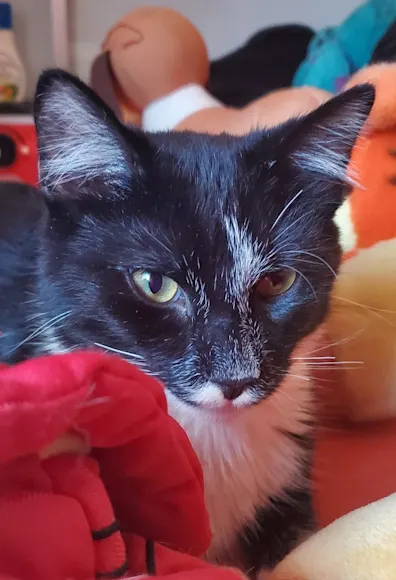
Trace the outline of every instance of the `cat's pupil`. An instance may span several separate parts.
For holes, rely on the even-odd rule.
[[[148,282],[150,291],[154,294],[157,294],[162,289],[163,283],[163,276],[159,274],[152,273],[149,277],[149,281]]]
[[[285,274],[282,272],[272,272],[270,276],[270,281],[272,285],[274,288],[278,288],[282,286],[285,280]]]

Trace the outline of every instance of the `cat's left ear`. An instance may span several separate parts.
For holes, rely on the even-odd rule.
[[[56,197],[79,198],[88,192],[110,196],[127,190],[130,186],[132,177],[140,170],[138,156],[126,138],[126,131],[111,110],[81,81],[68,73],[58,70],[47,70],[40,76],[35,97],[35,118],[38,141],[40,184],[45,194],[50,198]],[[92,180],[100,187],[92,187]]]
[[[287,156],[292,162],[295,168],[304,172],[311,181],[317,184],[319,180],[328,183],[343,183],[358,180],[359,176],[353,174],[353,168],[349,167],[350,159],[353,147],[367,120],[375,99],[375,89],[371,84],[357,86],[333,98],[305,117],[297,121],[287,141]]]

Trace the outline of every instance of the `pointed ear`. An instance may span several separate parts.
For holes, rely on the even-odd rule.
[[[375,88],[369,84],[357,86],[330,100],[299,121],[288,142],[289,156],[293,164],[304,172],[311,174],[313,179],[318,180],[357,184],[359,176],[354,173],[353,168],[348,167],[352,150],[360,133],[366,122],[375,99]]]
[[[40,75],[35,98],[35,118],[38,141],[40,183],[47,196],[52,197],[62,195],[71,198],[81,197],[91,181],[99,182],[113,193],[127,188],[131,178],[133,167],[137,162],[127,144],[126,129],[121,125],[112,112],[84,83],[68,73],[58,70],[48,70]]]

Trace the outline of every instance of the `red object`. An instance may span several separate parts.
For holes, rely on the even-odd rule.
[[[319,525],[325,527],[336,519],[356,509],[396,492],[396,464],[391,460],[396,446],[396,419],[386,421],[353,423],[345,415],[345,395],[342,382],[342,373],[334,370],[316,370],[314,374],[317,381],[318,399],[317,417],[320,425],[316,440],[316,449],[313,473],[313,482],[314,502]],[[320,356],[332,356],[332,350],[331,346],[320,349]],[[330,344],[331,340],[324,336],[324,344]]]
[[[35,186],[38,182],[38,165],[37,142],[33,116],[25,113],[3,114],[0,110],[0,181],[20,181]]]
[[[235,571],[210,565],[195,557],[206,551],[210,541],[209,523],[204,505],[202,473],[197,459],[183,430],[167,413],[165,396],[161,385],[125,361],[103,354],[86,352],[40,358],[10,367],[0,366],[0,580],[92,580],[96,577],[127,577],[145,573],[145,554],[146,538],[158,542],[155,549],[158,574],[183,580],[199,578],[218,580],[236,578]],[[80,434],[92,447],[91,456],[66,453],[40,460],[42,449],[71,431]]]
[[[314,473],[315,504],[320,525],[325,526],[345,514],[396,492],[396,467],[392,459],[396,445],[396,419],[377,423],[368,423],[352,425],[340,422],[337,426],[333,425],[331,429],[324,429],[319,433],[317,445],[317,456]]]

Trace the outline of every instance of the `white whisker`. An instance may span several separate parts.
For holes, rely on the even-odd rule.
[[[302,188],[298,193],[294,195],[294,196],[286,205],[282,210],[274,222],[272,226],[269,231],[269,233],[271,233],[279,222],[290,207],[300,196],[303,192]]]
[[[311,290],[316,302],[317,302],[317,295],[315,290],[312,284],[306,276],[300,271],[296,268],[289,265],[279,264],[279,268],[289,269],[293,271],[298,275],[302,277],[309,286]]]
[[[345,368],[348,364],[349,368],[356,368],[364,364],[364,361],[353,361],[350,363],[347,361],[344,362],[340,362],[340,363],[335,362],[329,363],[305,363],[303,364],[304,368]]]
[[[122,350],[106,345],[96,342],[95,341],[94,345],[100,348],[120,355],[138,359],[139,360],[144,360],[144,357],[135,353],[130,353],[132,352]]]
[[[360,370],[361,367],[357,366],[340,366],[336,367],[326,366],[319,367],[309,366],[304,368],[311,372],[314,371],[343,371]]]
[[[366,320],[366,324],[359,329],[358,330],[347,337],[341,339],[337,341],[331,343],[327,343],[321,346],[320,347],[309,352],[306,354],[312,354],[323,351],[323,350],[343,344],[345,344],[349,342],[361,334],[367,328],[368,322]]]
[[[7,356],[16,351],[22,346],[31,340],[32,340],[65,319],[66,318],[71,315],[72,311],[66,311],[54,317],[50,320],[46,322],[39,327],[30,334],[23,340],[7,352]]]
[[[395,313],[392,311],[383,310],[366,305],[358,303],[342,297],[335,297],[341,301],[351,305],[356,306],[370,313],[377,318],[382,321],[386,324],[393,328],[396,328],[396,324],[381,314],[381,312],[391,314]]]
[[[346,370],[351,369],[358,368],[364,365],[364,361],[360,360],[336,360],[335,357],[316,357],[318,358],[313,357],[309,358],[300,357],[300,358],[291,359],[297,367],[301,366],[310,370],[314,369],[323,370],[330,370],[341,369]]]
[[[43,317],[47,315],[47,313],[44,313],[40,312],[38,313],[32,314],[26,317],[26,321],[29,322],[37,318]]]
[[[298,250],[296,251],[286,251],[285,254],[301,255],[305,255],[310,256],[324,264],[337,279],[337,274],[335,271],[325,259],[309,251],[303,250]]]
[[[339,300],[346,303],[366,309],[370,311],[379,313],[380,312],[386,314],[396,314],[396,310],[392,310],[379,308],[369,305],[360,303],[340,296],[333,296],[333,299]]]
[[[301,357],[292,357],[291,360],[296,361],[301,360],[305,361],[314,360],[335,360],[336,357],[334,356],[327,356],[311,357],[307,357],[303,356]]]
[[[311,381],[310,377],[304,376],[299,375],[288,372],[285,375],[285,376],[290,377],[292,377],[309,382]]]
[[[276,242],[278,238],[283,237],[284,235],[289,229],[294,228],[297,223],[303,219],[308,218],[306,217],[310,215],[316,213],[316,211],[314,210],[310,210],[305,213],[297,218],[296,220],[283,229],[273,238],[272,242]]]
[[[138,368],[143,372],[149,376],[155,378],[160,379],[159,374],[154,372],[147,368],[147,364],[145,361],[143,356],[132,352],[119,349],[101,343],[95,342],[94,345],[104,350],[104,351],[117,354],[123,357],[126,362],[132,364]]]

